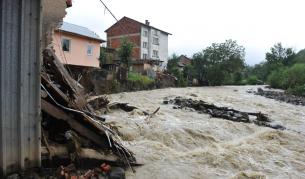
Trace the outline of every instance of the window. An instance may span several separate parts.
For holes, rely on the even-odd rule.
[[[153,37],[153,44],[158,45],[159,45],[159,39],[155,37]]]
[[[71,41],[68,39],[62,39],[62,50],[68,52],[70,52]]]
[[[158,31],[157,30],[153,30],[153,35],[158,36]]]
[[[158,58],[159,57],[158,52],[157,50],[153,50],[153,57],[157,57]]]
[[[87,48],[87,54],[88,56],[92,56],[93,54],[93,45],[88,45]]]
[[[145,30],[143,33],[144,37],[148,37],[148,31]]]
[[[143,42],[143,48],[147,48],[147,42]]]
[[[143,54],[143,59],[147,59],[148,54],[147,56],[147,54]]]

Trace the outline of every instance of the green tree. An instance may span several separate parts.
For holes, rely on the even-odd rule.
[[[195,69],[193,65],[191,64],[187,65],[183,68],[183,74],[184,78],[188,81],[192,80],[195,76]]]
[[[281,43],[278,43],[271,47],[270,52],[267,52],[266,55],[266,61],[270,64],[278,64],[286,65],[291,65],[292,61],[296,54],[292,48],[284,48]]]
[[[289,88],[293,88],[297,86],[305,85],[305,64],[296,64],[291,67],[287,69],[285,74],[286,80],[285,79],[286,86],[283,87]]]
[[[99,58],[100,66],[101,67],[103,63],[106,63],[107,59],[107,57],[106,52],[104,48],[100,47],[100,54]]]
[[[125,37],[126,38],[122,38],[121,43],[121,45],[118,52],[121,62],[129,71],[130,64],[131,62],[131,58],[133,50],[134,45],[129,39]]]
[[[181,70],[178,66],[179,58],[175,53],[171,55],[171,56],[168,60],[167,67],[167,71],[173,75],[177,78],[176,85],[180,87],[184,87],[187,86],[187,74],[184,73],[185,68]]]
[[[301,50],[295,55],[295,56],[293,60],[293,64],[298,63],[305,63],[305,49]]]
[[[167,69],[169,71],[167,72],[172,73],[173,70],[178,67],[178,64],[179,58],[174,52],[174,55],[173,53],[169,59],[168,58]]]
[[[194,78],[195,78],[200,82],[198,83],[205,84],[203,83],[207,82],[206,76],[207,72],[206,70],[208,65],[208,61],[207,60],[204,56],[204,54],[203,52],[199,52],[193,55],[192,64],[194,72],[193,71]]]
[[[239,76],[242,72],[245,67],[245,47],[238,45],[236,41],[231,40],[227,40],[223,43],[214,43],[210,46],[205,49],[201,52],[194,54],[193,59],[193,64],[196,76],[198,80],[202,82],[206,81],[211,85],[216,85],[231,84],[236,82],[234,80],[240,80]]]

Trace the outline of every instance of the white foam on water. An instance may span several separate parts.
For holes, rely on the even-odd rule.
[[[110,100],[124,102],[137,106],[142,109],[127,113],[119,110],[107,114],[107,121],[114,124],[124,142],[136,155],[140,162],[145,162],[144,166],[136,168],[136,173],[127,172],[127,178],[143,179],[150,178],[180,179],[191,178],[235,178],[305,178],[305,137],[301,134],[287,130],[281,131],[259,126],[253,124],[239,123],[210,117],[205,114],[201,114],[187,110],[173,109],[171,105],[162,104],[163,98],[179,96],[196,99],[200,99],[219,106],[224,106],[247,112],[262,112],[269,115],[274,124],[279,124],[296,131],[305,131],[305,107],[288,104],[247,93],[248,89],[257,90],[255,86],[228,86],[224,87],[171,88],[148,91],[115,94],[110,96]],[[158,113],[151,118],[147,120],[141,110],[153,112],[157,107],[161,107]]]

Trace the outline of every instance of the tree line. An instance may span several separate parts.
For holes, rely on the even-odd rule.
[[[262,62],[253,66],[250,66],[245,63],[245,48],[233,40],[227,40],[222,43],[214,43],[201,51],[193,55],[191,62],[191,64],[187,65],[181,70],[178,65],[179,61],[179,57],[174,53],[169,59],[167,67],[167,71],[177,77],[177,86],[186,86],[191,84],[194,80],[198,81],[198,85],[207,85],[211,86],[228,85],[244,85],[248,84],[252,85],[261,84],[267,84],[274,88],[278,88],[286,90],[291,93],[305,96],[305,50],[301,50],[297,54],[293,48],[286,48],[280,43],[275,44],[265,55],[265,60]]]

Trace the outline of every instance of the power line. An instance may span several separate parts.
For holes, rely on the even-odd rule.
[[[105,8],[111,15],[116,21],[117,23],[119,21],[114,14],[113,12],[112,14],[112,12],[102,0],[99,0],[103,5]],[[118,24],[119,26],[123,32],[124,33],[124,32],[127,34],[125,34],[128,38],[129,37],[128,30],[127,32],[126,28],[119,23]]]
[[[118,23],[118,20],[115,16],[111,11],[102,0],[99,1],[104,5],[104,6],[107,10]]]

